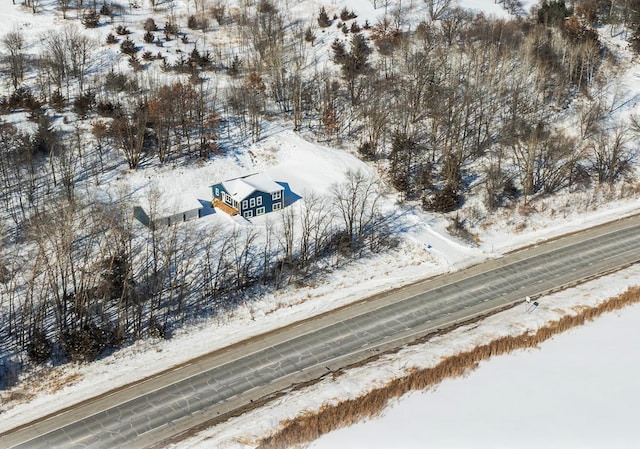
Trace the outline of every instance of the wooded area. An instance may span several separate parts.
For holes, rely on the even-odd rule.
[[[617,64],[599,36],[598,26],[609,23],[640,51],[640,0],[543,1],[534,15],[506,20],[494,20],[453,6],[451,1],[427,1],[432,19],[410,30],[404,27],[409,9],[388,1],[379,23],[360,22],[355,11],[345,10],[331,18],[323,7],[309,23],[294,20],[276,0],[243,1],[240,8],[231,10],[223,0],[197,1],[190,17],[172,17],[160,27],[152,16],[142,23],[144,42],[133,42],[128,28],[119,24],[100,46],[83,34],[83,29],[116,22],[127,10],[107,2],[100,5],[60,0],[57,5],[65,16],[78,18],[37,38],[42,42],[39,54],[28,53],[24,31],[10,31],[1,36],[2,72],[11,83],[0,100],[0,202],[5,220],[0,221],[3,244],[0,253],[0,326],[1,356],[25,353],[36,363],[54,356],[76,360],[92,360],[105,350],[147,335],[168,336],[177,326],[244,301],[249,292],[301,282],[321,267],[394,245],[392,223],[379,210],[382,187],[368,176],[354,172],[327,197],[306,195],[302,214],[286,209],[280,213],[277,234],[270,226],[259,239],[255,230],[210,230],[202,235],[185,235],[177,226],[135,233],[126,192],[112,192],[110,203],[90,195],[88,185],[96,185],[124,161],[130,170],[143,169],[146,164],[192,163],[224,154],[220,138],[236,130],[243,139],[258,140],[267,121],[280,120],[331,145],[357,147],[361,158],[372,161],[405,201],[417,201],[426,211],[454,212],[468,195],[481,195],[488,210],[565,190],[617,182],[632,176],[640,127],[640,117],[612,125],[606,118],[618,105],[599,93]],[[118,47],[131,70],[93,73],[98,47]],[[215,25],[238,40],[234,52],[204,45],[195,35],[211,33]],[[342,36],[325,44],[332,60],[322,65],[311,53],[328,27],[340,28]],[[163,55],[161,43],[179,39],[191,49],[172,62]],[[78,118],[63,129],[54,125],[57,113],[71,110]],[[577,111],[570,130],[555,125],[570,106]],[[6,117],[22,113],[28,126],[18,126]],[[153,69],[172,76],[168,84],[149,74]],[[38,15],[40,3],[30,0],[25,3]]]

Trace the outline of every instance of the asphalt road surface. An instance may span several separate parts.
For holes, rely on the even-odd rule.
[[[62,412],[0,436],[0,446],[10,448],[139,448],[162,444],[165,439],[232,412],[254,401],[302,382],[317,378],[334,370],[365,359],[377,352],[400,346],[436,330],[548,291],[640,260],[640,217],[633,217],[539,245],[457,272],[394,291],[235,345],[194,363]]]

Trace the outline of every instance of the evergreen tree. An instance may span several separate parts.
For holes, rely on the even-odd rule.
[[[339,39],[336,38],[332,43],[331,47],[333,52],[333,59],[335,63],[340,64],[344,64],[347,57],[347,55],[344,43]]]
[[[351,51],[350,52],[351,59],[353,60],[353,69],[356,75],[359,75],[364,73],[368,67],[367,60],[372,51],[365,38],[362,34],[355,34],[352,38],[350,42]]]
[[[415,142],[412,138],[401,132],[395,131],[392,137],[390,174],[391,180],[394,187],[407,197],[411,197],[414,187],[411,178],[412,167],[414,162],[414,157],[417,146]]]
[[[550,26],[558,26],[562,24],[566,18],[572,15],[573,11],[567,7],[564,0],[544,0],[541,5],[538,11],[538,22]]]
[[[324,7],[321,7],[318,18],[318,24],[321,28],[325,28],[331,26],[331,22],[327,13]]]

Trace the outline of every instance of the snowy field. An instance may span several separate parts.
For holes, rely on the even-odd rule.
[[[434,390],[406,395],[387,409],[382,417],[325,435],[308,447],[312,449],[348,448],[352,449],[421,448],[515,448],[637,448],[640,435],[637,425],[637,405],[640,400],[640,388],[637,381],[638,365],[637,355],[640,348],[640,304],[564,333],[541,345],[540,350],[528,350],[492,359],[467,377],[445,381]]]

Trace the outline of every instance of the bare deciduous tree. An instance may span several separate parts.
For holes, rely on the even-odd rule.
[[[346,180],[342,183],[334,185],[331,189],[333,200],[333,205],[341,218],[346,239],[346,243],[351,251],[356,252],[363,250],[367,237],[374,234],[378,231],[376,227],[381,220],[380,203],[382,194],[380,185],[376,178],[361,171],[349,171],[346,175]]]
[[[431,21],[439,20],[451,5],[453,2],[453,0],[425,0],[427,8],[427,12]]]
[[[122,151],[128,164],[130,169],[136,169],[140,163],[144,146],[147,118],[147,108],[145,104],[141,103],[131,112],[118,117],[111,123],[111,132],[116,143]]]
[[[330,233],[331,218],[329,205],[325,198],[311,192],[304,195],[304,207],[300,213],[299,222],[300,235],[299,240],[299,264],[306,272],[312,259],[316,259],[321,255],[327,244]]]
[[[25,64],[25,56],[24,52],[25,40],[22,32],[18,30],[14,30],[4,35],[1,40],[3,47],[9,54],[8,58],[10,70],[10,75],[13,83],[14,89],[18,87],[19,82],[21,82],[24,76]]]
[[[626,174],[632,169],[631,163],[635,159],[637,150],[632,144],[629,138],[627,125],[617,127],[611,132],[602,132],[598,134],[591,145],[589,161],[590,167],[598,183],[613,183]]]
[[[283,253],[283,262],[289,264],[293,263],[294,257],[295,242],[297,237],[296,232],[296,217],[295,210],[291,208],[286,208],[281,214],[280,226],[278,240],[281,249]]]

